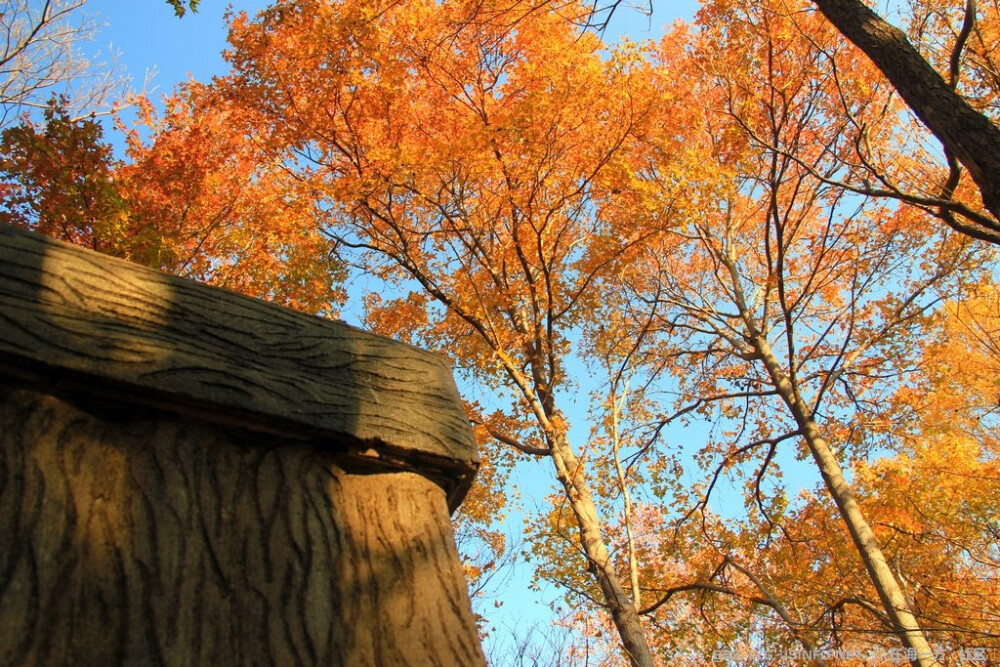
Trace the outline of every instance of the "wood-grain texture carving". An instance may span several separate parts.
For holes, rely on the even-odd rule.
[[[233,293],[185,280],[0,224],[0,371],[75,391],[106,394],[112,401],[128,400],[197,416],[202,419],[311,441],[320,446],[349,446],[365,449],[387,462],[413,463],[427,474],[442,470],[436,480],[447,487],[451,507],[456,507],[474,475],[477,462],[471,430],[445,358],[339,323],[305,315]]]
[[[194,421],[184,422],[151,412],[73,403],[32,390],[3,386],[0,395],[0,664],[149,665],[472,665],[484,664],[450,528],[444,491],[423,476],[408,472],[357,474],[345,471],[337,454],[300,443]]]

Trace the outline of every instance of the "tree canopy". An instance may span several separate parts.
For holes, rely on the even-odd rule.
[[[0,149],[2,220],[168,270],[329,317],[349,298],[372,330],[447,353],[456,365],[484,454],[483,469],[457,523],[473,591],[486,595],[489,577],[513,557],[529,558],[537,581],[555,585],[568,603],[560,621],[572,635],[565,659],[641,665],[688,662],[860,664],[880,660],[931,666],[1000,648],[998,445],[1000,342],[996,260],[997,220],[986,143],[964,148],[932,122],[891,68],[831,13],[855,13],[880,30],[878,16],[840,0],[705,0],[692,24],[676,23],[656,42],[606,45],[593,30],[593,7],[579,2],[276,0],[258,14],[229,17],[229,73],[205,84],[188,83],[156,105],[142,99],[136,125],[116,124],[126,149],[116,158],[94,119],[74,117],[57,98],[40,119],[5,128]],[[996,5],[916,2],[907,11],[909,36],[898,37],[991,134],[997,121]],[[521,535],[510,535],[502,514],[522,515]],[[519,483],[526,471],[548,481],[539,489]]]

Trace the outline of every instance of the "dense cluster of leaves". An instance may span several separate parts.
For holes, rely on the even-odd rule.
[[[136,262],[315,313],[329,314],[344,299],[339,287],[344,272],[314,222],[323,215],[316,202],[282,166],[265,161],[248,136],[231,130],[240,121],[193,84],[182,95],[166,99],[162,119],[147,100],[138,100],[139,126],[154,138],[146,144],[138,128],[119,127],[126,135],[126,160],[114,159],[110,145],[104,143],[102,125],[91,118],[73,120],[59,101],[52,102],[39,126],[28,122],[5,129],[0,140],[0,184],[5,205],[0,220]]]

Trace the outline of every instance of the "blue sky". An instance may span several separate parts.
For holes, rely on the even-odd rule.
[[[99,46],[105,50],[110,45],[121,54],[121,61],[139,85],[148,70],[157,72],[154,82],[161,94],[167,92],[190,75],[199,80],[205,80],[226,70],[221,53],[226,45],[226,33],[224,15],[229,4],[218,0],[203,0],[197,13],[189,13],[182,19],[176,18],[172,8],[163,0],[90,0],[86,7],[93,13],[98,14],[103,25]],[[267,5],[263,0],[247,0],[235,3],[233,7],[253,13]]]

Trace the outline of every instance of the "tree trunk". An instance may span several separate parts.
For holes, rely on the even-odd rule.
[[[950,86],[944,80],[908,40],[903,32],[890,24],[858,0],[813,0],[823,15],[846,37],[862,50],[886,76],[910,108],[942,143],[967,169],[980,190],[984,205],[1000,222],[1000,129],[984,115],[977,111]],[[1000,225],[990,229],[984,228],[980,237],[1000,245]]]
[[[551,439],[550,445],[557,476],[564,487],[566,495],[578,524],[581,545],[588,562],[588,568],[597,581],[631,664],[640,667],[652,667],[654,663],[636,607],[623,588],[612,559],[601,534],[597,508],[582,469],[564,434],[559,433]]]
[[[881,550],[872,530],[854,497],[853,493],[829,444],[822,436],[817,425],[798,392],[781,368],[770,346],[764,338],[758,335],[753,343],[760,354],[780,396],[789,408],[821,473],[823,480],[845,523],[888,617],[905,647],[914,651],[916,656],[911,662],[914,666],[927,667],[939,664]]]
[[[309,664],[320,665],[463,665],[484,663],[452,535],[444,490],[413,472],[351,473],[335,455],[306,445],[151,415],[84,409],[34,391],[2,389],[0,401],[0,664],[183,665]]]

